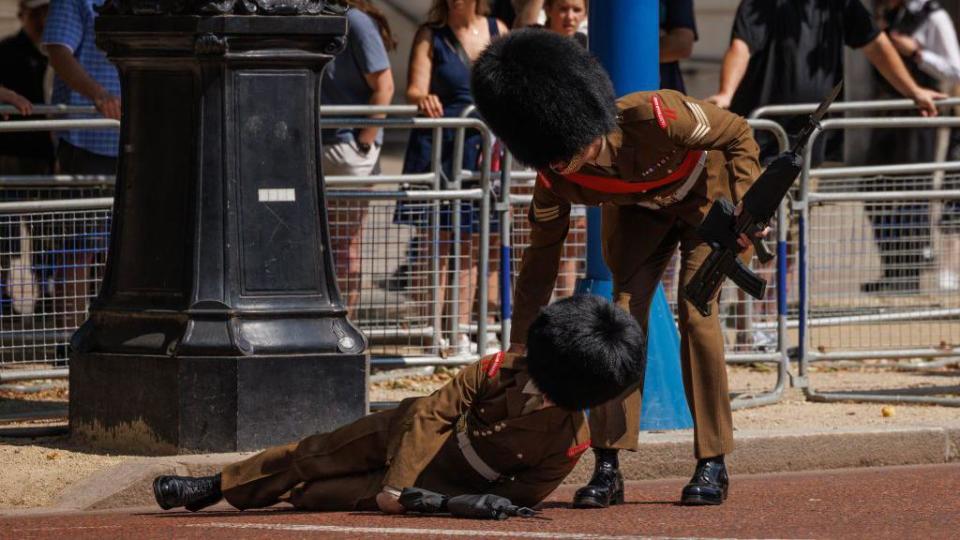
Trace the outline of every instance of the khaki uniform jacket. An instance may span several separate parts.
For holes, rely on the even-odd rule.
[[[393,446],[383,484],[399,488],[417,485],[445,493],[492,493],[509,498],[516,504],[529,505],[538,503],[553,491],[572,470],[581,455],[590,445],[586,418],[582,411],[574,412],[555,407],[524,413],[524,406],[535,405],[543,396],[528,387],[530,379],[523,356],[506,353],[497,353],[463,369],[451,382],[427,397],[405,400],[398,409],[398,431],[389,444]],[[465,430],[478,457],[504,477],[499,482],[489,483],[466,460],[455,435],[458,430]]]
[[[270,449],[223,469],[222,486],[226,499],[237,508],[266,507],[284,499],[300,509],[319,510],[375,509],[374,498],[384,485],[400,489],[415,486],[450,495],[473,493],[492,493],[509,498],[515,504],[531,506],[541,501],[563,481],[591,442],[584,412],[551,407],[532,411],[543,397],[531,384],[523,356],[497,352],[461,370],[450,382],[428,396],[406,399],[395,409],[370,415],[329,433],[315,435],[293,444]],[[491,482],[466,458],[456,434],[464,430],[474,451],[481,461],[502,476]]]
[[[627,95],[618,100],[618,130],[606,137],[616,166],[613,171],[587,165],[579,172],[595,176],[603,176],[630,182],[651,183],[672,175],[682,166],[691,151],[707,150],[706,164],[688,195],[702,202],[688,219],[701,220],[717,197],[731,192],[738,201],[759,174],[758,149],[746,119],[710,104],[671,90],[662,90],[654,92],[640,92]],[[571,202],[593,206],[610,204],[624,206],[668,200],[685,182],[686,178],[640,193],[610,193],[587,188],[549,170],[540,171],[528,217],[531,224],[530,246],[525,250],[515,290],[515,303],[512,321],[511,343],[524,343],[529,326],[542,306],[547,304],[552,293],[568,228]],[[724,186],[708,179],[723,179],[732,185]],[[619,234],[642,234],[642,231],[624,231]]]

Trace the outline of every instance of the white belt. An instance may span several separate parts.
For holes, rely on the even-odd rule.
[[[473,447],[466,431],[457,431],[457,439],[459,447],[464,457],[474,470],[487,480],[491,482],[497,481],[501,478],[501,474],[489,466],[477,453]]]
[[[669,195],[663,196],[657,196],[649,201],[643,201],[636,204],[639,206],[655,210],[675,204],[684,199],[697,181],[702,173],[705,166],[708,152],[704,151],[698,161],[694,168],[680,187]]]

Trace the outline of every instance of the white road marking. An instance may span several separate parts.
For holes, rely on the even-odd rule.
[[[538,532],[528,531],[499,531],[480,529],[476,530],[381,527],[356,527],[348,526],[248,523],[212,522],[208,523],[182,525],[186,527],[201,528],[250,529],[281,531],[339,533],[358,533],[394,535],[442,535],[459,537],[506,538],[524,538],[562,540],[709,540],[699,537],[662,537],[631,535],[611,535],[584,533]]]
[[[24,528],[18,528],[10,529],[10,532],[44,531],[80,530],[105,529],[118,529],[123,528],[123,526],[117,525],[104,525],[102,526],[85,526],[63,527],[46,527]]]

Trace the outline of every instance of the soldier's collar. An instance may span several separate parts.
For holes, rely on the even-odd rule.
[[[534,395],[538,396],[542,395],[542,391],[537,387],[533,379],[532,378],[527,381],[526,385],[522,388],[522,394],[527,395]]]
[[[600,151],[595,159],[585,164],[594,167],[601,171],[608,172],[616,168],[618,153],[622,143],[622,139],[623,135],[621,129],[617,128],[614,131],[606,135],[601,138],[602,144]]]

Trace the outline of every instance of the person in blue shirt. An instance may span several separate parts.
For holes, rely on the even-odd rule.
[[[106,0],[51,0],[42,42],[55,75],[52,103],[80,106],[94,105],[102,116],[119,120],[121,115],[119,77],[116,69],[107,59],[104,53],[96,47],[94,25],[96,10]],[[55,308],[61,315],[61,323],[65,329],[78,327],[85,316],[86,302],[93,280],[89,273],[94,259],[102,249],[89,245],[87,241],[104,237],[102,230],[93,235],[79,234],[76,223],[70,223],[56,233],[66,244],[57,247],[59,254],[56,279],[60,289],[57,295],[63,302]],[[119,138],[118,130],[78,130],[58,132],[57,158],[61,173],[75,175],[112,175],[116,173]]]
[[[340,0],[352,9],[347,12],[348,28],[346,48],[326,67],[321,86],[321,102],[323,106],[336,105],[389,105],[394,95],[394,81],[387,50],[397,47],[385,16],[366,0]],[[360,300],[361,243],[363,224],[368,213],[369,201],[339,201],[329,205],[329,221],[331,233],[331,248],[335,260],[337,276],[348,310],[355,309]],[[369,127],[357,129],[327,129],[322,132],[323,151],[322,160],[324,175],[369,176],[377,171],[383,138],[382,128]]]

